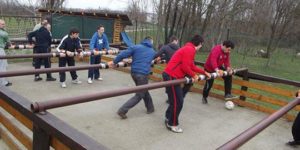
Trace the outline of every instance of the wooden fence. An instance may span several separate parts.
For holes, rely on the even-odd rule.
[[[47,111],[45,114],[36,114],[31,112],[30,107],[31,102],[25,98],[18,95],[18,94],[11,91],[5,87],[0,87],[0,106],[2,109],[0,112],[0,122],[3,126],[0,126],[0,135],[2,139],[7,145],[10,149],[17,150],[22,149],[45,150],[49,150],[50,146],[55,149],[60,150],[78,150],[91,149],[96,150],[107,149],[102,145],[98,143],[89,137],[68,125]]]

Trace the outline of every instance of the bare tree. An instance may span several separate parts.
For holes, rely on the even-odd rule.
[[[66,0],[41,0],[41,6],[47,9],[55,10],[58,9],[62,9]]]

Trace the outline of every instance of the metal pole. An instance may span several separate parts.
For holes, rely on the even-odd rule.
[[[191,79],[186,77],[186,78],[175,80],[159,82],[151,84],[142,85],[129,88],[128,87],[120,89],[98,93],[91,94],[87,95],[83,95],[75,97],[65,98],[56,99],[42,102],[36,102],[31,104],[31,110],[34,112],[39,112],[44,111],[48,109],[61,107],[81,103],[98,100],[111,97],[127,94],[142,91],[148,90],[175,85],[183,83],[191,83],[192,81]],[[199,80],[206,80],[207,78],[203,75],[199,75]],[[219,74],[215,73],[212,73],[212,78],[217,78]],[[234,74],[235,73],[239,71],[244,71],[245,68],[241,68],[243,69],[238,69],[234,70]],[[224,76],[230,75],[229,74],[229,73],[225,71]]]
[[[20,44],[16,45],[10,45],[9,47],[5,47],[5,49],[33,49],[34,48],[34,44]],[[52,48],[56,48],[59,44],[51,44],[50,47]],[[87,47],[90,45],[88,44],[82,44],[83,47]]]
[[[105,63],[101,63],[99,64],[88,65],[82,66],[78,66],[66,67],[52,68],[40,69],[26,70],[10,71],[4,72],[0,72],[0,78],[6,77],[17,76],[29,75],[45,73],[56,72],[74,71],[75,70],[85,70],[95,68],[103,69],[107,69],[110,67]],[[124,67],[128,66],[128,64],[123,62],[119,63],[118,63],[117,67]]]
[[[109,50],[107,51],[98,51],[94,52],[88,51],[83,51],[82,54],[81,54],[77,52],[70,52],[72,56],[64,56],[68,54],[64,52],[47,53],[39,53],[29,54],[11,55],[0,55],[0,59],[8,59],[25,58],[37,58],[54,57],[71,57],[83,55],[82,56],[100,55],[109,55],[118,54],[119,52],[119,50]]]
[[[77,97],[73,97],[60,99],[51,100],[42,102],[36,102],[32,104],[31,105],[31,110],[34,112],[39,112],[44,111],[48,109],[61,107],[81,103],[98,100],[111,97],[118,96],[131,93],[142,91],[159,88],[183,83],[187,82],[187,79],[183,78],[185,79],[174,80],[162,82],[158,82],[156,83],[138,86],[137,86],[130,88],[126,87],[121,89],[108,91],[86,95],[82,95]]]
[[[284,115],[290,110],[294,108],[296,105],[300,104],[300,98],[296,98],[296,99],[292,101],[285,106],[280,109],[274,113],[267,117],[262,120],[253,126],[249,128],[243,132],[239,135],[232,139],[228,142],[216,149],[218,150],[231,150],[239,148],[241,146],[249,140],[255,136],[267,127]]]

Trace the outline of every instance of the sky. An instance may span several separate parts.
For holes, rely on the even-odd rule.
[[[103,9],[107,9],[119,11],[125,11],[130,3],[135,0],[66,0],[66,5],[64,5],[68,8],[77,8],[86,9],[91,8],[96,9],[100,8]],[[148,6],[146,11],[149,12],[153,12],[153,4],[152,6],[153,0],[142,0],[143,4],[147,4],[147,6]],[[19,2],[27,4],[35,4],[36,1],[40,1],[38,0],[18,0]]]
[[[68,0],[66,6],[66,7],[71,8],[91,8],[96,9],[100,7],[102,9],[107,9],[123,11],[128,7],[128,0]]]

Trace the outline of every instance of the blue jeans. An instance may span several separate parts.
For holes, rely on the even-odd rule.
[[[95,79],[99,78],[100,77],[100,73],[99,68],[92,68],[94,69],[89,69],[88,74],[88,78]],[[101,60],[101,55],[96,55],[98,56],[90,56],[90,62],[91,66],[93,64],[100,64]]]

